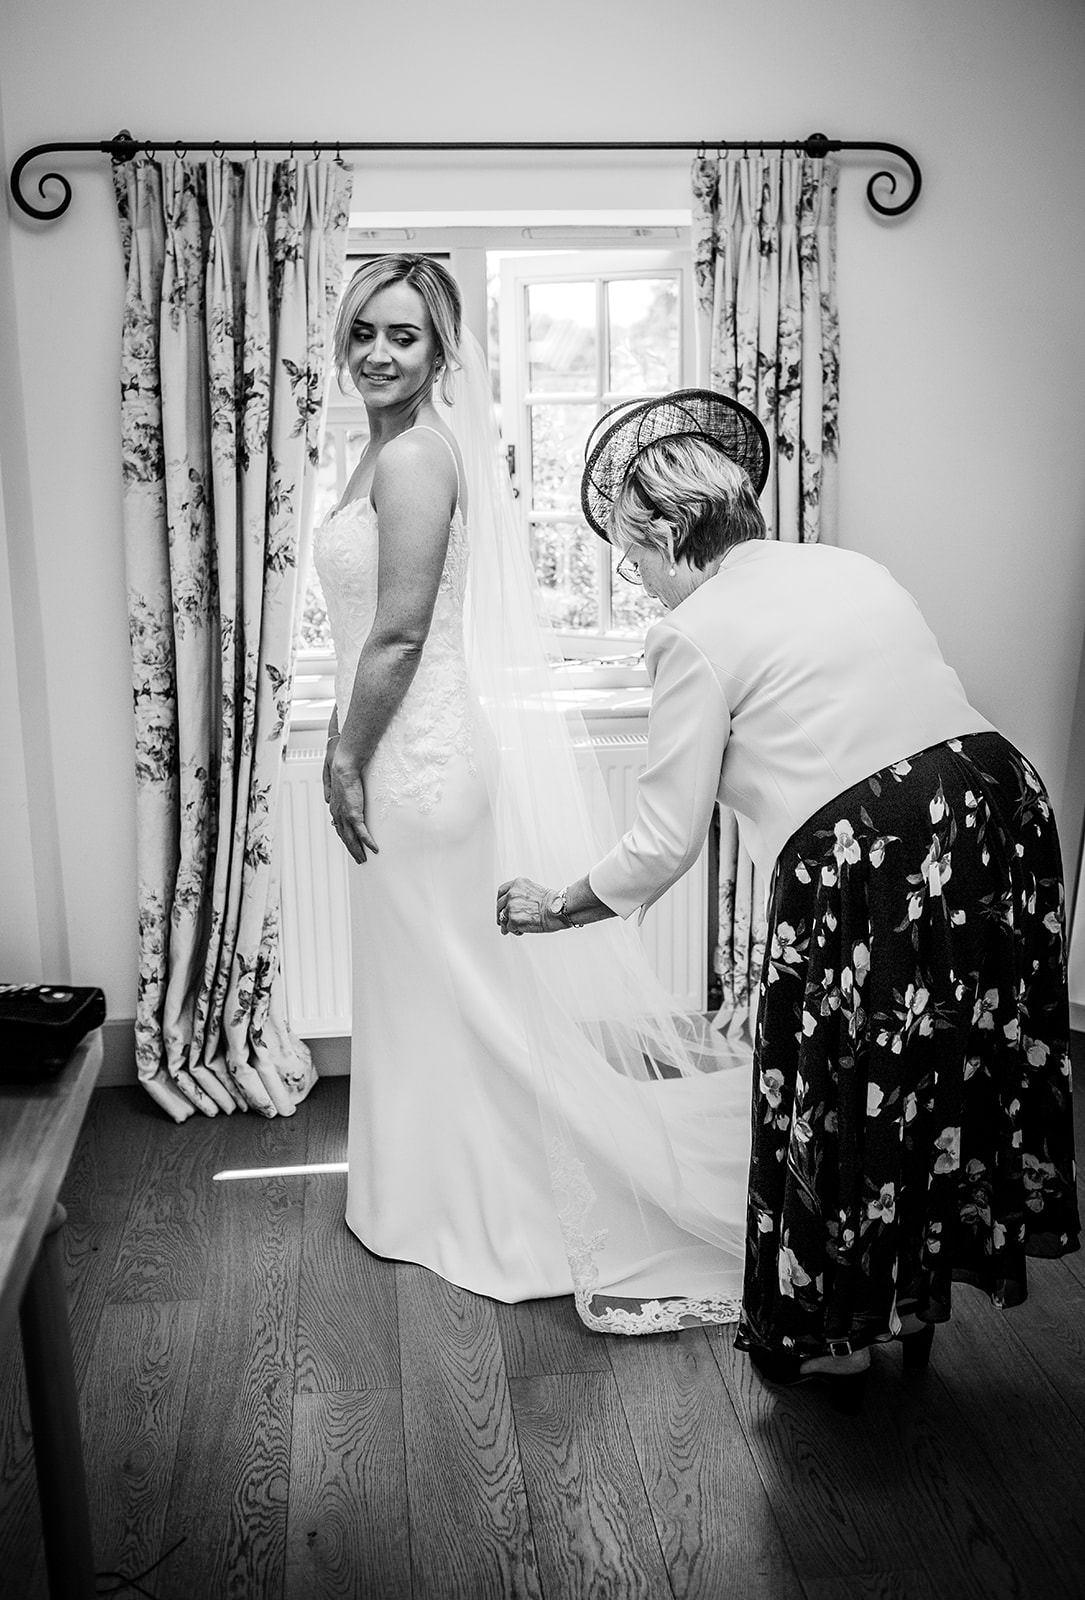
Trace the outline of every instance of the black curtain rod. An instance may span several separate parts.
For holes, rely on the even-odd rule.
[[[56,152],[93,151],[109,155],[117,163],[131,160],[141,153],[170,153],[182,159],[191,152],[208,152],[223,159],[229,151],[251,152],[254,157],[264,150],[319,154],[334,151],[339,159],[345,151],[374,152],[560,152],[583,151],[695,151],[705,155],[710,151],[789,151],[817,159],[842,151],[880,151],[896,157],[910,170],[911,189],[895,203],[884,202],[875,195],[875,185],[884,180],[891,196],[897,192],[897,176],[887,169],[876,172],[867,183],[867,199],[874,210],[883,216],[898,216],[911,209],[919,195],[923,178],[915,158],[904,148],[891,143],[835,140],[817,132],[804,140],[779,141],[743,140],[562,142],[368,142],[287,140],[227,142],[204,142],[136,140],[124,129],[109,141],[41,144],[26,151],[14,162],[10,177],[11,193],[18,208],[28,215],[43,220],[54,220],[66,211],[72,199],[72,187],[64,175],[50,171],[39,178],[36,191],[44,200],[47,183],[60,183],[62,194],[52,207],[37,207],[22,194],[21,185],[24,168],[38,157]]]

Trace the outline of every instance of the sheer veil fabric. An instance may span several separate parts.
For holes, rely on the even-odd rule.
[[[598,1332],[640,1334],[737,1319],[742,1280],[750,1137],[751,1053],[713,1033],[703,1019],[679,1013],[650,966],[634,926],[615,918],[578,930],[515,939],[509,1004],[524,1021],[551,1179],[580,1318]],[[558,701],[535,577],[520,531],[499,442],[486,363],[477,340],[465,335],[453,406],[443,413],[461,446],[469,495],[469,565],[465,622],[468,667],[498,753],[487,774],[497,838],[493,885],[521,873],[556,889],[582,876],[615,842],[613,818],[583,720]]]

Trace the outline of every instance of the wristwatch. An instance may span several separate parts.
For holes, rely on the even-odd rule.
[[[578,925],[573,922],[567,910],[567,890],[563,889],[550,897],[547,903],[547,911],[569,928],[578,928]]]

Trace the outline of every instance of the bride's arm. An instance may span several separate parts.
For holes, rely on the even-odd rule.
[[[380,453],[371,493],[378,520],[378,587],[374,621],[359,658],[349,706],[329,765],[330,807],[336,829],[354,860],[364,862],[368,851],[377,849],[365,817],[365,769],[416,673],[428,633],[447,549],[451,512],[455,498],[455,471],[450,454],[431,434],[408,432],[389,442]]]

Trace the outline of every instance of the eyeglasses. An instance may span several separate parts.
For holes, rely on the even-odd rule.
[[[631,545],[626,550],[616,568],[617,574],[630,584],[638,586],[642,586],[643,581],[640,575],[638,562],[630,554],[635,547]]]

